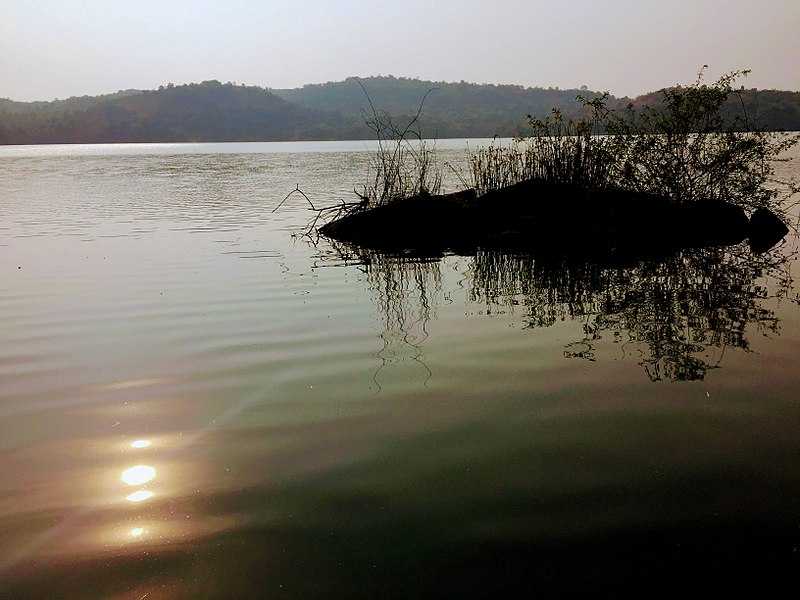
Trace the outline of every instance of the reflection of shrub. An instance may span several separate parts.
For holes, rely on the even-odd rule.
[[[644,262],[628,268],[566,263],[542,263],[531,256],[489,251],[478,252],[472,262],[470,300],[487,305],[487,310],[505,307],[521,312],[527,328],[549,327],[561,321],[576,320],[583,323],[583,338],[565,347],[565,357],[596,360],[598,347],[603,340],[617,342],[623,350],[639,356],[639,362],[651,380],[702,380],[709,370],[718,367],[726,348],[751,349],[748,334],[778,335],[780,322],[768,305],[770,298],[789,298],[793,283],[789,269],[790,259],[778,251],[755,256],[737,247],[732,249],[688,250],[662,261]],[[773,289],[767,290],[765,280],[771,280]]]

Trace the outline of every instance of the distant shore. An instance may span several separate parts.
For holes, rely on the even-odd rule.
[[[163,86],[156,90],[126,90],[102,96],[87,96],[43,102],[18,102],[0,98],[0,145],[122,143],[198,143],[362,140],[373,136],[364,122],[364,111],[369,108],[361,83],[377,108],[399,118],[415,114],[420,98],[430,91],[420,123],[423,134],[430,139],[513,137],[526,134],[526,115],[544,117],[555,107],[566,117],[573,118],[581,115],[582,105],[577,97],[594,98],[601,92],[584,89],[533,88],[520,86],[438,82],[389,77],[373,77],[281,90],[209,81],[195,84]],[[773,90],[743,90],[742,99],[751,115],[757,115],[759,128],[772,131],[800,130],[800,92]],[[610,108],[651,105],[659,102],[659,91],[634,98],[609,97]],[[742,107],[732,103],[725,110],[736,111]]]

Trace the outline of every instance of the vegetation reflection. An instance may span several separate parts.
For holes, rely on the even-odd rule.
[[[780,299],[798,302],[791,294],[792,279],[789,268],[792,255],[780,247],[759,255],[743,244],[725,248],[686,249],[664,258],[634,261],[627,264],[599,263],[539,256],[530,253],[480,249],[470,258],[466,275],[467,301],[485,306],[487,314],[509,309],[520,315],[526,329],[548,328],[565,321],[580,321],[583,335],[564,348],[564,357],[595,361],[598,357],[598,345],[604,341],[619,344],[626,357],[639,356],[638,363],[652,381],[694,381],[704,379],[709,371],[720,367],[727,348],[751,351],[750,337],[756,333],[770,337],[780,333],[780,322],[770,301]],[[426,337],[434,305],[433,298],[442,295],[442,257],[393,255],[337,245],[338,254],[362,263],[383,325],[381,336],[386,344],[399,341],[418,350],[413,359],[421,361],[421,345]]]

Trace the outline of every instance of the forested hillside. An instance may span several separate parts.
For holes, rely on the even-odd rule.
[[[48,102],[18,102],[0,99],[0,144],[147,142],[327,140],[371,138],[371,133],[363,121],[369,105],[364,88],[378,110],[387,111],[400,120],[413,116],[428,91],[420,126],[424,136],[434,138],[512,136],[525,133],[526,115],[544,116],[555,106],[568,116],[578,116],[582,108],[576,96],[591,97],[597,93],[584,89],[526,88],[521,86],[434,82],[394,77],[371,77],[359,80],[353,77],[341,82],[309,85],[295,89],[267,89],[212,81],[178,86],[168,85],[152,91],[128,90],[95,97],[86,96]],[[800,130],[800,92],[747,90],[741,93],[746,109],[761,127],[777,130]],[[656,92],[634,99],[610,97],[609,107],[657,105],[661,95]],[[737,98],[728,105],[731,113],[742,110]]]
[[[756,127],[767,130],[780,131],[800,131],[800,92],[773,90],[766,90],[746,89],[738,92],[729,99],[725,112],[730,116],[746,116]],[[654,92],[633,99],[634,107],[651,106],[658,106],[662,97],[661,92]]]
[[[12,144],[61,143],[229,141],[244,140],[283,140],[316,138],[324,131],[325,117],[312,110],[292,104],[260,88],[239,86],[212,81],[199,84],[164,87],[154,91],[128,92],[94,98],[83,98],[51,103],[33,103],[26,108],[18,103],[0,103],[0,143]]]
[[[353,117],[359,117],[370,108],[364,89],[376,108],[397,115],[413,115],[418,108],[421,100],[430,91],[426,99],[421,123],[423,132],[434,137],[490,137],[495,135],[510,136],[521,132],[528,114],[543,116],[556,106],[569,116],[578,115],[582,107],[575,97],[580,94],[591,97],[594,93],[584,89],[561,90],[553,88],[526,88],[522,86],[436,82],[390,77],[350,78],[344,81],[309,85],[295,89],[271,90],[277,95],[287,100],[312,109],[331,110]]]

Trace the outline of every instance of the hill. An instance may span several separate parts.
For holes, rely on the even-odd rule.
[[[363,139],[372,137],[362,118],[369,105],[357,78],[350,78],[343,81],[309,85],[294,89],[270,89],[209,81],[196,84],[162,86],[157,90],[126,90],[102,96],[85,96],[49,102],[18,102],[0,99],[0,144],[257,141]],[[424,135],[434,138],[512,136],[524,133],[526,115],[544,116],[555,106],[569,116],[576,116],[581,111],[576,95],[591,97],[597,93],[586,89],[527,88],[522,86],[435,82],[387,76],[361,79],[375,106],[401,119],[408,118],[416,112],[421,98],[431,89],[420,124]],[[757,115],[760,126],[777,130],[800,130],[800,92],[746,90],[742,95],[751,115]],[[660,94],[656,92],[632,100],[612,97],[609,101],[612,106],[658,104]],[[729,110],[739,110],[733,103]]]
[[[197,84],[164,87],[151,91],[131,91],[93,98],[87,97],[49,103],[17,103],[6,101],[0,105],[0,143],[9,144],[141,142],[241,141],[311,139],[326,135],[325,124],[330,117],[288,102],[262,88],[239,86],[212,81]]]
[[[751,120],[761,129],[775,131],[800,131],[800,92],[776,90],[744,89],[738,92],[738,97],[729,98],[725,112],[729,115],[741,115],[743,108]],[[637,97],[632,102],[635,107],[648,106],[658,106],[661,100],[661,90]]]
[[[529,114],[544,116],[554,107],[559,107],[566,114],[572,116],[579,114],[581,106],[576,99],[578,94],[592,96],[597,93],[582,89],[561,90],[554,88],[528,88],[517,85],[504,85],[436,82],[388,76],[385,77],[349,78],[343,81],[308,85],[295,89],[275,89],[271,91],[286,100],[311,109],[334,111],[351,118],[363,120],[362,114],[371,108],[359,82],[364,86],[376,108],[397,115],[409,116],[414,114],[426,93],[431,91],[425,102],[421,124],[423,133],[431,137],[474,137],[513,136],[524,131],[525,117]]]

